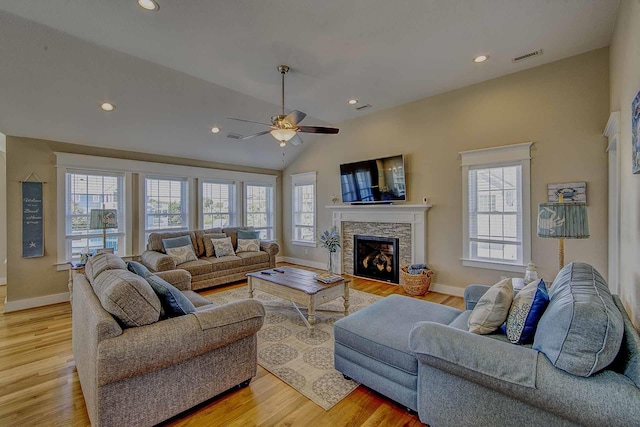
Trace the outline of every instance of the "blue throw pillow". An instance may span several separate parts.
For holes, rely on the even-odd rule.
[[[541,279],[525,286],[514,298],[506,321],[506,326],[502,325],[502,330],[506,333],[507,337],[512,343],[519,344],[524,344],[533,340],[537,326],[549,302],[549,296],[544,281]]]
[[[260,231],[256,230],[238,230],[237,233],[237,238],[240,239],[260,239]]]
[[[159,298],[166,317],[171,318],[195,312],[196,308],[186,296],[176,288],[158,276],[153,274],[149,274],[145,278]]]
[[[129,261],[128,263],[127,261],[127,266],[128,270],[144,278],[146,277],[146,275],[150,274],[150,272],[145,266],[138,262],[133,261]]]
[[[189,235],[182,236],[173,238],[162,239],[163,247],[164,245],[165,250],[168,248],[181,247],[189,245],[193,247],[191,239]]]

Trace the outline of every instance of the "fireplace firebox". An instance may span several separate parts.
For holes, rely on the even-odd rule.
[[[383,237],[359,235],[354,235],[354,268],[353,270],[355,275],[393,283],[399,283],[399,239]]]

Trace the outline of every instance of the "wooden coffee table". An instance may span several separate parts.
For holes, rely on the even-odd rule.
[[[285,266],[276,269],[284,271],[283,273],[276,272],[272,269],[262,270],[274,273],[269,275],[256,272],[247,274],[248,278],[248,287],[249,297],[253,298],[254,289],[291,301],[307,326],[313,331],[316,320],[316,307],[340,297],[344,297],[344,316],[348,315],[349,305],[349,280],[344,279],[330,284],[324,284],[315,279],[316,273],[309,271]],[[307,306],[308,321],[300,311],[295,303]]]

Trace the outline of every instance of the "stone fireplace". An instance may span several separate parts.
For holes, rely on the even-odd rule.
[[[396,258],[399,266],[426,261],[426,214],[431,205],[421,204],[422,205],[394,204],[392,205],[349,205],[327,206],[332,212],[333,226],[337,228],[341,237],[341,250],[336,253],[333,260],[336,272],[352,275],[360,275],[354,271],[354,235],[360,235],[391,239],[398,239]],[[398,283],[397,278],[394,283]]]

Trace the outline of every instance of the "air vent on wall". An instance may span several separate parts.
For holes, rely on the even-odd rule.
[[[357,107],[356,106],[356,110],[361,111],[368,109],[372,107],[370,104],[364,104],[364,105]]]
[[[524,54],[517,57],[512,58],[512,62],[515,63],[528,59],[533,57],[538,56],[543,54],[543,49],[540,49],[535,51]]]
[[[241,139],[242,137],[243,136],[235,133],[230,133],[232,132],[228,133],[227,137],[231,139]]]

